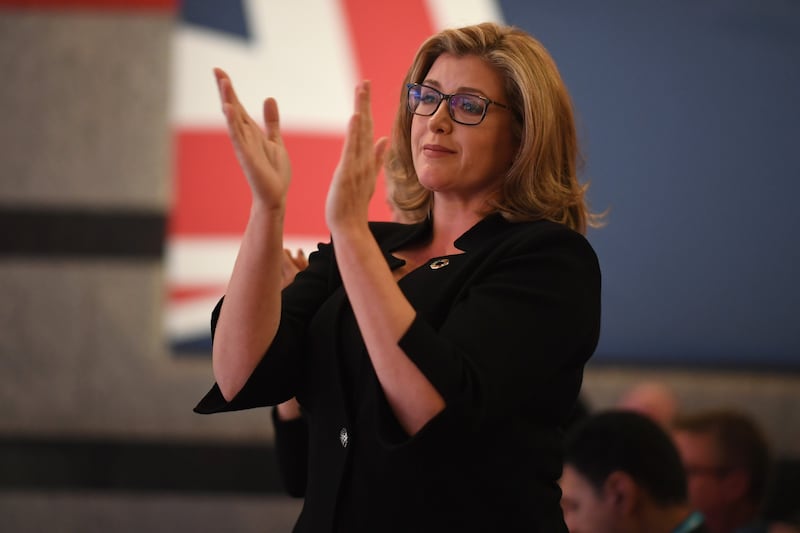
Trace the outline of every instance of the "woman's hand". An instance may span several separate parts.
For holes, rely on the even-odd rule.
[[[290,250],[284,248],[284,254],[282,258],[282,283],[284,288],[291,283],[299,272],[305,269],[308,265],[308,261],[302,249],[297,250],[296,256],[293,256]]]
[[[370,85],[367,80],[357,86],[355,93],[355,111],[350,120],[342,153],[329,189],[326,206],[326,221],[331,232],[357,225],[366,226],[368,219],[368,206],[375,188],[377,176],[382,166],[384,154],[387,146],[387,138],[383,137],[373,144],[373,123],[370,105]]]
[[[266,128],[266,134],[248,114],[237,98],[229,77],[223,70],[216,68],[214,72],[216,78],[223,110],[227,123],[229,136],[234,147],[239,164],[246,176],[252,192],[254,205],[262,206],[269,210],[276,209],[283,209],[291,175],[290,161],[280,133],[277,102],[272,98],[267,98],[264,103],[263,111]]]

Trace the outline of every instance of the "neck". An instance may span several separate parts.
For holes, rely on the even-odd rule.
[[[438,250],[432,255],[444,255],[462,252],[455,247],[454,242],[469,229],[480,221],[485,216],[471,211],[450,211],[434,208],[433,217],[433,230],[430,245],[431,250]]]
[[[712,533],[731,533],[737,528],[747,524],[754,520],[758,514],[755,506],[741,502],[736,505],[717,512],[704,512],[705,520],[708,530]]]
[[[432,247],[441,248],[448,248],[449,253],[455,252],[454,241],[478,222],[486,216],[478,210],[469,206],[458,206],[441,202],[435,202],[433,208],[433,234],[431,243]]]

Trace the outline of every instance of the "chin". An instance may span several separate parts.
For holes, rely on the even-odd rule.
[[[417,176],[420,183],[424,188],[434,192],[444,190],[449,182],[449,180],[445,179],[437,178],[437,176],[428,173],[421,176]]]

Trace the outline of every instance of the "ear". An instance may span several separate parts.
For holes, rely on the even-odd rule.
[[[604,498],[618,516],[629,516],[633,514],[639,504],[640,495],[640,491],[637,484],[629,474],[623,471],[613,471],[607,478],[604,484],[603,489]]]

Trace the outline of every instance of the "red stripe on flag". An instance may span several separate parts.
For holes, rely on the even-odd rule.
[[[172,208],[169,231],[172,235],[191,236],[240,236],[246,225],[251,199],[249,187],[238,165],[232,146],[225,130],[181,130],[175,134],[176,188],[174,194],[175,202]],[[283,131],[284,140],[292,162],[292,181],[287,201],[285,232],[290,235],[305,235],[324,236],[328,234],[324,218],[324,207],[330,178],[339,158],[343,140],[340,136],[308,133],[299,134]],[[382,220],[390,217],[384,199],[380,198]]]
[[[190,302],[199,298],[214,297],[212,296],[221,297],[224,293],[226,289],[224,284],[217,286],[186,286],[170,288],[169,293],[169,301],[173,303],[182,303],[188,301]]]
[[[394,119],[403,98],[403,80],[419,47],[435,30],[425,0],[406,0],[402,2],[376,2],[372,0],[343,0],[344,6],[352,40],[359,77],[371,80],[372,89],[372,103],[376,136],[389,136]],[[370,220],[387,220],[390,215],[385,200],[386,194],[383,175],[378,180],[374,199],[370,206]]]
[[[360,76],[372,80],[373,108],[376,134],[388,136],[403,93],[402,82],[418,48],[434,31],[425,0],[408,0],[401,2],[376,2],[372,0],[343,0]]]

